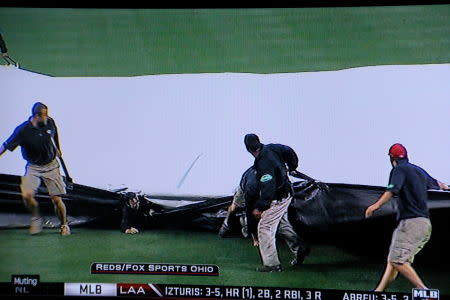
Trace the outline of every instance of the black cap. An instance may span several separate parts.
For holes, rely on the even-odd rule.
[[[247,151],[251,152],[255,152],[256,151],[260,148],[262,144],[260,142],[259,137],[255,134],[246,134],[244,139],[244,143],[246,147]]]
[[[40,102],[37,102],[33,105],[32,110],[32,116],[35,116],[39,114],[42,109],[48,109],[46,105]]]

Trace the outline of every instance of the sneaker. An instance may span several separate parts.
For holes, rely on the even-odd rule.
[[[308,256],[310,252],[310,249],[308,248],[304,251],[298,251],[297,253],[297,257],[292,260],[291,263],[292,266],[297,266],[303,264],[304,260],[305,260],[306,256]]]
[[[298,266],[302,264],[304,262],[305,256],[299,255],[297,255],[297,257],[293,259],[290,263],[292,266]]]
[[[248,230],[247,226],[243,226],[245,227],[242,227],[241,231],[243,238],[248,238],[249,236]]]
[[[66,236],[71,234],[70,227],[67,225],[61,225],[60,229],[60,233],[62,236]]]
[[[31,220],[31,224],[29,229],[29,233],[32,235],[34,235],[40,233],[42,230],[42,218],[40,217],[32,217]]]
[[[241,231],[242,235],[244,238],[248,238],[249,237],[247,221],[245,216],[241,216],[239,220],[239,221],[241,225]]]
[[[229,228],[226,224],[225,222],[221,227],[218,234],[221,238],[223,238],[227,236],[229,229]]]
[[[281,265],[278,265],[274,266],[266,266],[258,267],[256,270],[259,272],[282,272],[282,268]]]

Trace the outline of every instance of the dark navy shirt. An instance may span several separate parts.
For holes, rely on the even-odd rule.
[[[293,149],[288,146],[280,144],[268,144],[266,145],[262,145],[259,155],[255,158],[254,166],[257,172],[257,178],[260,189],[260,194],[255,206],[258,210],[262,211],[268,209],[272,200],[280,200],[293,192],[291,183],[289,180],[287,172],[295,170],[298,165],[298,158]]]
[[[240,187],[244,193],[244,196],[246,207],[254,207],[255,202],[258,200],[259,196],[259,189],[258,182],[256,176],[256,171],[254,167],[252,166],[244,172],[241,178],[240,185]]]
[[[55,148],[51,140],[51,136],[55,139],[55,143],[58,143],[57,128],[55,123],[52,118],[48,118],[47,124],[42,127],[34,127],[30,121],[30,120],[24,122],[16,128],[11,136],[4,142],[3,146],[12,152],[17,146],[21,146],[22,157],[29,163],[36,165],[44,165],[49,163],[56,158]]]
[[[398,165],[392,169],[390,174],[389,183],[386,190],[391,192],[399,196],[397,215],[397,220],[419,217],[424,217],[429,218],[429,214],[427,204],[428,197],[427,192],[428,189],[439,189],[439,186],[436,180],[429,175],[425,170],[413,164],[409,163],[407,159],[398,160]]]

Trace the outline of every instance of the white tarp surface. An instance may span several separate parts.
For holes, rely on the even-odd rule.
[[[148,194],[155,193],[198,195],[230,195],[237,186],[243,171],[253,163],[253,158],[245,149],[243,141],[245,133],[257,133],[263,143],[284,143],[295,149],[300,159],[299,171],[326,182],[374,185],[386,185],[391,167],[386,153],[390,145],[399,141],[407,147],[411,162],[423,167],[439,180],[450,183],[450,64],[435,65],[381,66],[357,68],[337,71],[276,74],[255,74],[233,73],[157,75],[130,77],[84,78],[51,77],[29,72],[12,67],[0,67],[0,142],[6,141],[17,125],[28,119],[33,102],[40,101],[49,106],[49,113],[58,125],[62,152],[71,175],[76,183],[102,188],[130,187]],[[22,175],[25,163],[18,148],[13,152],[7,152],[0,159],[0,173]],[[177,186],[194,160],[200,155],[179,189]]]

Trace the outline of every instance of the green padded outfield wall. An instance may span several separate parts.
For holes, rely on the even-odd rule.
[[[417,6],[394,6],[291,8],[189,9],[110,9],[28,8],[0,7],[0,28],[7,43],[10,56],[27,69],[56,76],[128,76],[158,74],[235,72],[264,73],[275,73],[332,70],[371,65],[414,64],[437,64],[450,62],[450,5],[425,5]]]

